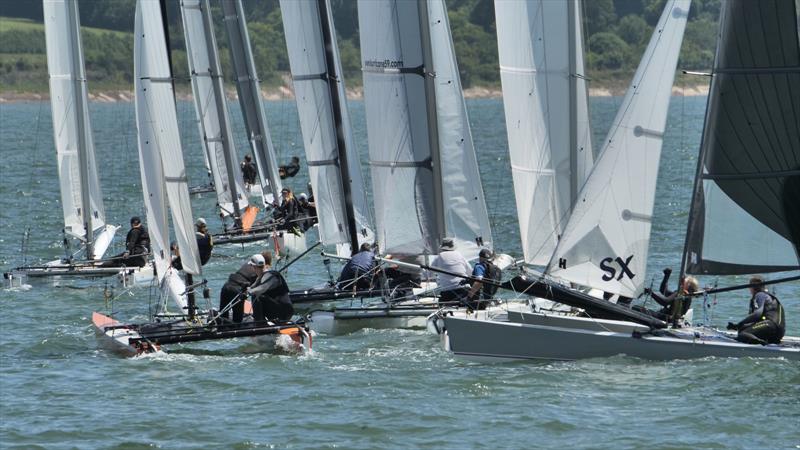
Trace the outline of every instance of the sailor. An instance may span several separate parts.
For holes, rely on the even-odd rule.
[[[228,279],[221,289],[219,308],[220,306],[221,317],[231,318],[230,310],[232,312],[232,320],[237,323],[242,322],[244,311],[244,297],[248,289],[262,274],[266,265],[265,259],[261,254],[257,254],[250,257],[247,263],[241,266],[238,271],[230,275]],[[229,312],[226,310],[231,304]]]
[[[501,271],[493,262],[494,253],[490,250],[485,248],[480,250],[479,255],[479,261],[473,268],[472,275],[473,281],[467,297],[471,308],[481,310],[486,308],[486,306],[493,297],[497,290],[497,284],[501,279]],[[483,283],[484,279],[488,283]]]
[[[247,189],[249,190],[251,186],[255,184],[256,180],[257,171],[255,166],[250,155],[246,155],[243,162],[241,164],[241,168],[243,179]]]
[[[354,290],[369,290],[372,285],[373,270],[375,266],[375,255],[369,243],[363,243],[360,247],[358,252],[353,255],[343,268],[337,283],[337,288],[341,290],[351,289]]]
[[[138,216],[134,216],[130,220],[131,229],[128,232],[126,238],[126,248],[124,252],[115,256],[110,260],[100,265],[100,267],[107,267],[136,266],[141,267],[146,264],[146,256],[150,251],[150,244],[149,235]]]
[[[455,250],[454,242],[452,238],[444,238],[441,243],[439,256],[433,261],[432,267],[442,270],[449,273],[438,273],[438,287],[440,290],[440,303],[444,303],[463,302],[469,292],[469,283],[468,278],[472,272],[472,268],[463,255]]]
[[[284,225],[280,228],[292,230],[296,228],[299,232],[297,221],[299,205],[290,188],[283,188],[281,192],[282,199],[280,204],[275,211],[275,218],[279,224]]]
[[[197,243],[201,265],[205,265],[210,259],[213,246],[213,239],[207,228],[206,220],[202,218],[198,218],[195,224],[196,230],[195,236]],[[178,270],[182,270],[182,264],[177,245],[173,245],[172,248],[175,257],[172,262],[172,266]]]
[[[750,289],[751,296],[749,308],[749,315],[736,324],[729,322],[728,329],[738,330],[737,340],[744,343],[765,345],[771,343],[776,344],[780,343],[785,333],[785,312],[778,298],[765,290],[763,277],[756,276],[750,279]]]
[[[662,306],[662,309],[656,313],[656,316],[672,323],[673,327],[681,327],[680,319],[687,313],[691,306],[692,294],[699,291],[698,281],[693,277],[690,276],[683,279],[680,288],[678,292],[671,292],[666,289],[666,285],[663,280],[659,292],[650,292],[647,288],[645,291]],[[664,270],[665,279],[668,279],[671,270]]]
[[[300,158],[296,156],[293,156],[289,164],[279,166],[279,174],[281,179],[284,179],[288,177],[294,177],[299,172],[300,168]]]
[[[298,204],[299,216],[306,219],[300,223],[303,231],[306,231],[318,222],[317,217],[316,205],[310,201],[305,193],[301,193],[298,197],[299,202]]]
[[[270,321],[289,321],[294,313],[294,309],[289,294],[289,288],[284,278],[280,272],[271,269],[272,255],[270,252],[266,251],[260,255],[264,259],[265,263],[262,273],[258,279],[249,287],[248,292],[253,301],[253,319],[257,322],[269,320]]]

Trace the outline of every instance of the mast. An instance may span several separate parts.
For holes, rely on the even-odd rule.
[[[319,12],[323,38],[327,71],[326,80],[332,105],[334,123],[336,134],[338,165],[340,175],[346,221],[350,239],[351,253],[355,254],[358,250],[358,233],[354,209],[348,160],[348,152],[343,125],[343,99],[340,98],[337,84],[341,82],[340,74],[336,72],[337,65],[335,59],[334,47],[335,43],[334,29],[332,25],[332,14],[328,4],[328,0],[318,0]]]
[[[422,74],[424,78],[427,120],[428,126],[428,138],[431,156],[431,161],[433,176],[433,193],[436,233],[436,238],[432,243],[432,252],[438,255],[441,242],[447,234],[444,213],[444,199],[438,129],[438,120],[435,89],[435,68],[433,64],[433,57],[427,0],[417,0],[422,54]]]
[[[575,16],[580,7],[576,4],[577,0],[568,0],[567,4],[568,32],[568,62],[569,92],[569,149],[570,171],[570,206],[573,208],[577,198],[579,187],[577,164],[578,164],[578,141],[577,136],[578,130],[577,99],[578,81],[576,48],[577,42],[577,33]],[[565,214],[562,210],[561,215]]]
[[[268,187],[271,191],[275,200],[279,200],[282,187],[277,169],[278,164],[270,134],[264,109],[261,101],[259,80],[257,75],[245,17],[241,0],[222,0],[225,27],[227,32],[229,48],[233,64],[238,95],[248,136],[255,159],[262,188],[262,201],[267,204],[266,197]]]

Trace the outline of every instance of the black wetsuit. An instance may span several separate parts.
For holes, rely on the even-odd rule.
[[[284,223],[278,228],[283,229],[291,229],[299,226],[298,225],[297,221],[299,210],[299,203],[294,197],[289,200],[284,200],[276,211],[276,219],[281,219]]]
[[[106,262],[100,265],[100,267],[132,267],[136,266],[141,267],[147,263],[146,256],[150,251],[150,242],[149,235],[143,224],[139,226],[130,228],[126,236],[126,252],[114,256],[112,260]]]
[[[303,231],[306,231],[318,222],[317,217],[317,213],[316,208],[312,206],[307,200],[305,203],[301,202],[298,202],[299,210],[299,217],[306,219],[300,222]]]
[[[195,234],[196,237],[201,265],[205,265],[210,259],[213,246],[213,240],[211,236],[208,232],[204,233],[197,231]],[[182,266],[181,257],[177,257],[172,261],[172,266],[178,270],[183,270]]]
[[[657,301],[663,308],[653,314],[658,318],[667,321],[671,321],[673,325],[678,325],[679,319],[685,315],[691,307],[692,297],[687,295],[680,295],[676,292],[670,291],[667,287],[671,272],[672,271],[666,270],[659,288],[659,292],[651,292],[651,297]]]
[[[738,330],[737,340],[749,344],[755,344],[780,343],[785,333],[785,315],[783,307],[776,297],[764,291],[759,291],[751,298],[749,312],[751,313],[737,325]]]
[[[255,185],[257,172],[255,165],[252,161],[248,162],[246,161],[241,163],[241,169],[244,183],[251,185]]]
[[[288,285],[282,275],[278,271],[270,270],[263,273],[249,291],[253,299],[253,317],[255,321],[262,321],[266,320],[275,321],[289,321],[294,313],[294,309],[290,298]]]
[[[290,177],[294,177],[299,172],[300,168],[299,161],[292,161],[286,165],[279,166],[279,168],[282,173],[280,178],[283,179]]]
[[[240,295],[260,277],[255,266],[245,263],[238,271],[230,275],[220,292],[220,311],[224,310],[236,297]],[[232,320],[238,324],[242,321],[244,313],[244,298],[239,297],[231,309],[232,313]],[[230,313],[226,312],[223,317],[231,317]]]

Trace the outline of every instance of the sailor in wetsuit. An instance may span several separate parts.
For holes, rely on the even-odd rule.
[[[785,312],[777,297],[767,292],[764,287],[764,279],[758,275],[750,279],[750,291],[752,295],[749,308],[749,315],[736,324],[728,323],[728,329],[738,330],[737,340],[744,343],[765,345],[771,343],[776,344],[780,343],[785,333]]]
[[[150,243],[149,234],[138,216],[134,216],[130,220],[131,229],[128,232],[126,238],[126,248],[124,252],[115,256],[110,260],[103,263],[99,267],[121,267],[125,266],[129,267],[134,266],[143,267],[146,263],[146,255],[150,253]]]
[[[279,166],[279,175],[282,180],[288,177],[294,177],[299,172],[300,168],[300,160],[298,156],[293,156],[289,164]]]
[[[248,190],[255,184],[256,180],[257,170],[255,164],[254,164],[250,155],[246,155],[243,162],[241,164],[241,168],[243,179],[245,186]]]
[[[196,229],[195,235],[197,243],[201,265],[205,265],[210,259],[213,246],[213,241],[212,237],[207,229],[207,225],[205,219],[199,217],[195,223]],[[172,248],[175,257],[172,262],[172,266],[178,270],[182,270],[182,264],[177,245],[173,245]]]
[[[655,315],[659,318],[672,323],[673,327],[681,327],[680,319],[687,313],[691,306],[692,294],[698,292],[699,288],[698,280],[691,276],[683,278],[680,288],[678,292],[672,292],[667,289],[667,284],[672,270],[668,268],[663,271],[664,276],[660,286],[659,292],[650,292],[646,289],[645,291],[663,307]]]
[[[219,307],[221,312],[233,302],[234,302],[229,311],[220,314],[220,317],[231,318],[230,312],[232,311],[232,320],[237,323],[241,323],[244,313],[244,296],[249,288],[262,274],[266,265],[265,259],[261,254],[257,254],[250,257],[249,261],[240,267],[238,271],[230,275],[228,279],[221,289]]]
[[[372,251],[370,244],[364,242],[360,247],[359,252],[354,254],[343,268],[337,283],[337,288],[341,290],[351,289],[356,290],[370,290],[372,282],[373,269],[375,265],[374,259],[375,255]]]
[[[282,199],[280,205],[278,205],[274,213],[274,217],[279,225],[279,229],[289,230],[296,234],[300,235],[300,228],[298,224],[299,203],[289,188],[283,188],[281,192]]]
[[[271,269],[272,255],[270,252],[266,251],[261,254],[265,262],[262,273],[258,279],[249,287],[248,291],[253,301],[253,319],[257,322],[269,320],[270,321],[289,321],[294,313],[294,309],[289,294],[289,288],[284,278],[280,272]]]

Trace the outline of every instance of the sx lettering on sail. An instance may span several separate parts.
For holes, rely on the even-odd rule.
[[[631,281],[636,275],[630,270],[629,266],[634,256],[633,254],[624,259],[618,256],[616,258],[608,257],[601,260],[600,265],[600,269],[606,273],[602,278],[605,281],[610,281],[616,278],[617,281],[621,281],[623,277],[627,276]],[[619,275],[616,274],[619,270]]]

